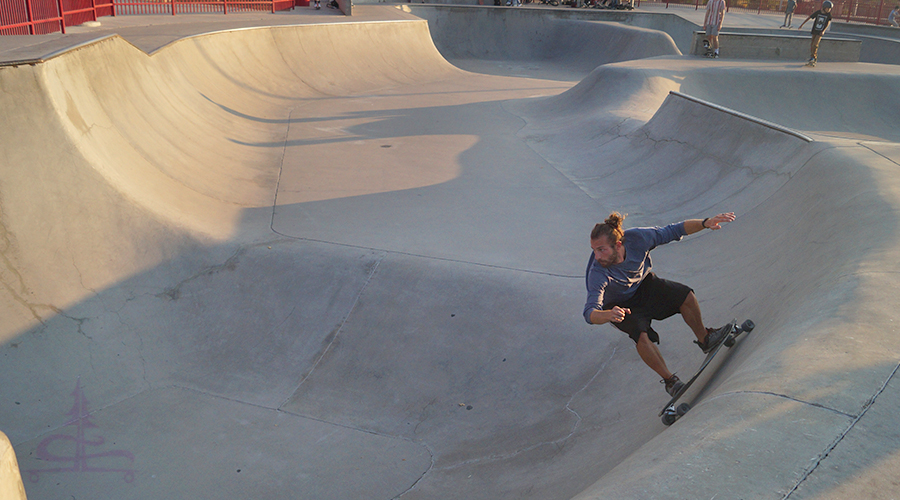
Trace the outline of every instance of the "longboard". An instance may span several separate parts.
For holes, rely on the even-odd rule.
[[[737,325],[736,319],[722,327],[730,330],[723,336],[723,340],[710,351],[708,352],[705,360],[693,377],[682,387],[681,391],[673,396],[660,412],[659,415],[666,426],[670,425],[690,410],[690,404],[684,403],[676,406],[677,401],[683,396],[700,375],[723,346],[729,347],[733,346],[737,337],[742,333],[748,333],[754,329],[755,325],[752,320],[746,320],[741,325]]]

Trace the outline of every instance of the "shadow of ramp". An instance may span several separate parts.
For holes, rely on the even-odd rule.
[[[14,434],[29,498],[85,497],[119,499],[238,497],[293,498],[394,498],[410,488],[432,464],[431,454],[423,445],[405,439],[287,413],[279,409],[333,340],[376,265],[378,256],[369,251],[302,242],[275,241],[259,244],[188,249],[171,260],[101,290],[26,331],[19,332],[1,348],[4,385],[1,390],[3,424]],[[232,250],[232,257],[216,262],[219,254]]]
[[[392,254],[387,253],[341,332],[315,369],[283,407],[285,411],[377,433],[398,436],[426,445],[434,455],[434,466],[405,498],[439,498],[448,494],[441,486],[451,482],[454,496],[469,498],[495,498],[510,494],[519,496],[528,488],[517,481],[507,484],[523,468],[545,467],[547,458],[569,447],[582,417],[568,406],[574,395],[591,382],[598,369],[597,360],[609,358],[610,340],[587,335],[588,325],[570,322],[570,306],[583,300],[577,279]],[[555,489],[563,487],[564,476],[549,474],[534,483],[536,497],[566,498]],[[477,469],[477,480],[465,480]]]

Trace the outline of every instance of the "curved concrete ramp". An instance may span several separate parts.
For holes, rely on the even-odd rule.
[[[402,10],[427,20],[436,46],[443,56],[464,69],[493,74],[524,76],[541,78],[578,80],[593,69],[604,64],[667,55],[682,55],[672,37],[663,31],[618,23],[580,19],[572,12],[564,10],[508,9],[479,8],[468,6],[400,5]]]
[[[2,321],[0,423],[15,447],[29,498],[534,498],[773,498],[830,498],[891,484],[898,442],[889,425],[896,402],[898,354],[893,342],[900,147],[844,100],[831,121],[781,123],[768,106],[754,114],[749,97],[735,105],[720,98],[752,94],[734,74],[787,74],[786,65],[722,65],[673,55],[586,69],[578,86],[560,78],[537,79],[468,73],[446,62],[432,43],[425,20],[237,30],[187,38],[147,56],[116,36],[32,66],[0,67],[5,130],[0,146],[0,313]],[[658,273],[696,289],[708,324],[751,316],[758,328],[732,348],[689,395],[696,409],[668,429],[655,416],[667,397],[628,339],[609,327],[590,327],[580,317],[589,228],[613,209],[629,212],[628,225],[660,224],[729,209],[739,212],[736,223],[654,251]],[[658,323],[669,367],[688,374],[703,360],[678,318]],[[897,79],[872,65],[820,65],[823,79],[854,78],[894,95]],[[888,110],[869,109],[874,123],[895,123]],[[726,90],[707,82],[711,76],[736,82]],[[860,142],[855,133],[884,140]]]

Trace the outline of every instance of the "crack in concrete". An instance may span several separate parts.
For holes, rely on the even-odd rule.
[[[878,390],[867,401],[863,406],[859,414],[855,416],[846,429],[836,437],[832,443],[816,458],[814,463],[807,470],[797,482],[785,495],[782,500],[786,500],[792,496],[800,487],[815,471],[830,454],[843,440],[852,430],[874,404],[876,400],[886,389],[888,385],[900,369],[900,365],[897,365]]]
[[[167,298],[174,301],[179,299],[181,295],[181,291],[184,286],[198,279],[216,274],[222,271],[234,271],[239,263],[240,259],[247,251],[249,247],[242,246],[235,251],[223,264],[208,267],[183,280],[173,287],[166,289],[162,292],[155,295],[158,298]]]
[[[373,265],[366,280],[361,287],[347,313],[341,321],[339,325],[327,346],[323,350],[310,369],[295,388],[288,394],[287,398],[278,405],[278,409],[281,409],[312,375],[333,346],[348,320],[352,315],[362,296],[365,292],[376,273],[386,254],[381,254]]]
[[[47,309],[55,314],[61,314],[60,310],[51,304],[34,303],[27,299],[28,288],[23,277],[14,264],[9,254],[13,246],[12,240],[9,232],[2,220],[3,214],[2,199],[0,199],[0,263],[2,263],[0,270],[5,272],[0,273],[0,278],[7,273],[11,274],[13,283],[9,283],[6,279],[0,279],[0,284],[3,288],[7,290],[13,300],[29,311],[34,319],[44,326],[46,326],[44,318],[39,309]]]
[[[138,344],[136,351],[141,364],[141,378],[146,386],[146,390],[152,389],[152,385],[147,378],[147,362],[144,356],[143,349],[144,347],[143,338],[140,331],[124,321],[121,316],[120,310],[116,311],[108,311],[109,313],[114,315],[123,328],[128,328],[135,336],[137,338]]]

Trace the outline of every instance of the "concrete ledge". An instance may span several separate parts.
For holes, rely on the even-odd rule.
[[[722,57],[735,59],[784,60],[805,61],[809,56],[811,35],[782,35],[723,32],[719,34],[720,52]],[[826,34],[820,43],[818,57],[819,62],[859,62],[862,41],[856,39],[836,38]],[[703,55],[705,51],[702,42],[706,35],[704,31],[694,31],[690,54]]]
[[[749,121],[768,128],[785,134],[793,136],[808,143],[814,141],[810,137],[797,131],[772,122],[725,107],[676,91],[670,91],[669,95],[681,98],[707,107],[726,114]]]

